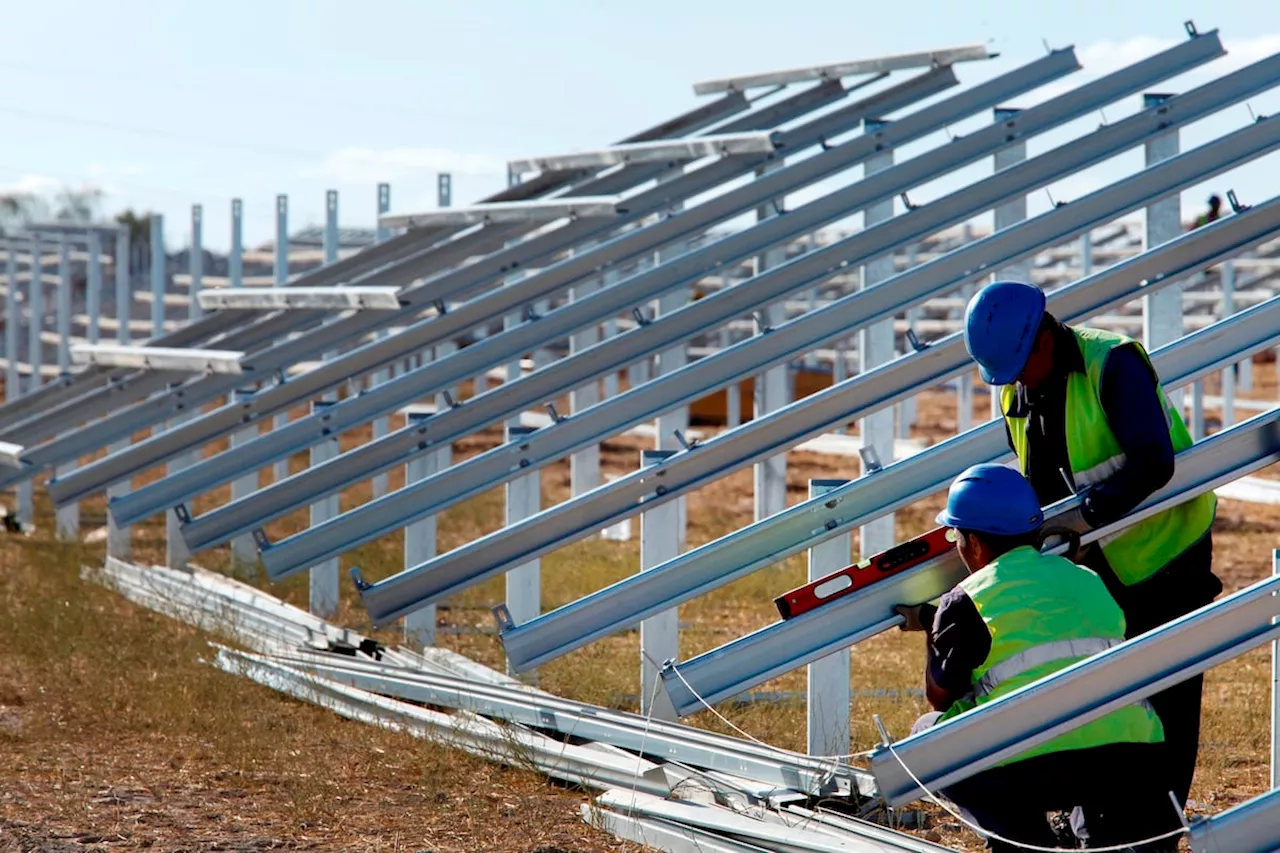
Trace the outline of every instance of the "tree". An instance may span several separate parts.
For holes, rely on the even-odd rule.
[[[91,222],[97,219],[104,193],[96,187],[71,188],[65,186],[54,194],[52,198],[30,191],[18,191],[0,194],[0,235],[10,235],[20,232],[35,223],[54,221],[63,222]]]

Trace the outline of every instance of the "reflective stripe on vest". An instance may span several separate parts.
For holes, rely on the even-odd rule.
[[[992,666],[974,685],[975,698],[983,697],[990,693],[1001,683],[1039,666],[1054,661],[1087,658],[1120,644],[1124,640],[1117,638],[1085,637],[1048,642],[1030,647]]]
[[[1101,406],[1099,386],[1108,356],[1115,347],[1133,344],[1150,366],[1146,353],[1137,342],[1122,335],[1090,329],[1071,329],[1084,362],[1085,372],[1068,374],[1064,411],[1067,451],[1074,483],[1081,491],[1106,480],[1122,467],[1127,459],[1111,431]],[[1132,585],[1147,579],[1204,537],[1211,527],[1216,509],[1216,497],[1210,491],[1099,539],[1098,545],[1121,584]],[[1030,452],[1026,417],[1012,417],[1017,386],[1006,386],[1001,389],[1002,410],[1022,472],[1027,474]],[[1158,385],[1157,392],[1175,454],[1184,450],[1193,443],[1183,421]]]

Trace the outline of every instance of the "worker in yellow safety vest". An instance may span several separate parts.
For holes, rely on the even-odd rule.
[[[988,285],[973,297],[966,310],[964,340],[985,381],[998,396],[1009,444],[1043,507],[1076,493],[1083,497],[1073,525],[1079,529],[1104,527],[1124,517],[1172,479],[1176,454],[1193,444],[1182,417],[1165,396],[1145,349],[1135,340],[1110,332],[1066,326],[1047,312],[1045,295],[1038,287],[1004,280]],[[1087,545],[1075,560],[1098,573],[1126,615],[1128,637],[1139,635],[1211,602],[1223,587],[1212,571],[1211,527],[1216,513],[1216,496],[1209,491]],[[1174,792],[1184,806],[1192,783],[1199,743],[1202,676],[1165,690],[1150,699],[1164,723]]]
[[[1033,488],[1016,470],[993,463],[968,468],[953,484],[938,522],[946,526],[970,575],[933,605],[898,606],[906,630],[927,631],[926,695],[935,712],[918,720],[913,733],[995,700],[1125,640],[1125,617],[1097,573],[1056,556],[1042,554],[1038,548],[1043,512]],[[1149,702],[1139,702],[1113,711],[950,786],[943,791],[977,826],[1008,841],[990,838],[992,850],[1018,851],[1016,844],[1057,847],[1060,839],[1046,817],[1048,812],[1071,812],[1071,835],[1093,847],[1131,844],[1176,831],[1182,824],[1168,796],[1162,723]],[[1132,848],[1144,851],[1173,851],[1177,846],[1175,837]]]

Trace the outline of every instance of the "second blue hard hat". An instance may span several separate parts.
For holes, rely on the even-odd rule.
[[[1002,465],[985,463],[970,467],[959,476],[950,487],[946,508],[937,516],[937,523],[957,529],[1004,536],[1016,536],[1033,532],[1043,524],[1044,516],[1037,495],[1028,481],[1017,471]]]
[[[965,313],[964,338],[967,351],[979,366],[982,378],[988,385],[1008,385],[1014,382],[1025,366],[1034,346],[1046,306],[1045,294],[1037,287],[1015,281],[999,281],[986,286],[970,300]]]

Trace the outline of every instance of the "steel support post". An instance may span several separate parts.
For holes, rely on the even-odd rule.
[[[29,395],[42,387],[43,349],[42,333],[45,319],[45,310],[43,272],[43,247],[39,234],[34,234],[31,239],[32,264],[31,269],[31,287],[29,292],[30,320],[28,328],[29,336],[28,362],[31,370],[27,391]]]
[[[1221,374],[1221,395],[1222,399],[1220,428],[1224,429],[1232,426],[1235,422],[1236,365],[1232,364],[1225,367]],[[1235,314],[1235,268],[1231,260],[1220,265],[1221,295],[1221,318],[1224,319]]]
[[[188,317],[191,322],[199,320],[202,315],[198,297],[203,285],[203,235],[202,206],[197,204],[192,206],[191,223],[191,241],[189,257],[189,271],[190,275]],[[183,568],[189,560],[191,555],[181,532],[182,521],[174,509],[170,508],[165,512],[166,528],[166,565],[173,568]],[[166,473],[170,475],[193,465],[202,457],[200,451],[186,451],[168,462]],[[184,417],[173,418],[170,422],[170,429],[194,417],[198,417],[199,412],[193,412]]]
[[[309,568],[309,612],[327,620],[337,614],[339,602],[339,559],[334,557]],[[314,527],[336,516],[339,511],[339,496],[335,494],[320,499],[310,505],[310,524]],[[323,441],[312,446],[310,452],[310,465],[314,467],[336,457],[339,452],[339,435],[335,433]],[[333,404],[332,400],[313,401],[312,412],[321,411]]]
[[[896,404],[896,412],[897,434],[899,438],[908,439],[917,421],[917,400],[915,396],[910,396]],[[916,334],[921,312],[919,306],[914,306],[906,311],[906,321],[909,334]],[[910,270],[919,264],[919,244],[912,243],[906,249],[906,270]],[[903,353],[910,344],[909,337]]]
[[[783,452],[757,462],[754,466],[754,517],[756,521],[783,511],[786,507],[787,453]],[[786,363],[769,369],[753,378],[753,417],[758,419],[791,403],[790,370]],[[785,301],[761,308],[757,316],[757,335],[763,335],[787,321]],[[784,244],[768,250],[754,259],[754,274],[758,276],[768,270],[783,264],[786,259],[786,249]],[[769,205],[757,209],[757,221],[761,222],[781,215],[786,198],[778,197]],[[780,158],[755,171],[758,179],[785,167],[785,161]]]
[[[92,230],[88,233],[87,244],[88,261],[86,275],[87,342],[93,346],[100,342],[100,323],[102,307],[101,301],[102,291],[102,268],[101,264],[102,246],[101,236],[98,231]]]
[[[382,216],[390,211],[390,184],[380,182],[377,187],[377,216],[379,222]],[[372,493],[375,498],[386,494],[388,487],[388,479],[386,473],[374,476],[372,483]],[[385,416],[374,420],[372,435],[374,442],[389,433],[389,419]],[[369,381],[370,388],[386,382],[391,376],[391,369],[384,369],[373,374]],[[375,231],[375,241],[380,242],[388,240],[390,231],[379,224]],[[384,329],[378,333],[378,338],[386,338],[389,333]]]
[[[1193,439],[1197,441],[1205,437],[1206,433],[1206,428],[1204,402],[1204,382],[1199,380],[1191,384],[1190,413],[1190,432]]]
[[[274,255],[274,278],[277,288],[287,285],[289,274],[288,195],[279,193],[276,198],[276,219]],[[287,456],[273,464],[273,476],[275,483],[285,479],[289,474],[289,460]],[[272,429],[279,430],[288,424],[288,409],[275,414]],[[287,376],[284,381],[288,381]]]
[[[309,568],[309,611],[323,619],[336,615],[339,605],[339,559],[331,558]],[[338,192],[330,189],[326,194],[326,218],[323,239],[324,262],[327,266],[338,260]],[[335,431],[323,441],[310,447],[310,467],[316,467],[338,456],[340,452],[340,432]],[[310,505],[310,525],[317,526],[340,514],[339,494],[330,494]],[[337,395],[330,390],[321,400],[312,401],[311,413],[324,410],[338,402]],[[337,355],[335,351],[323,355],[326,361]]]
[[[508,570],[505,577],[505,601],[507,609],[513,619],[522,622],[536,618],[541,612],[541,562],[539,557]],[[505,485],[505,524],[510,526],[535,515],[541,511],[541,491],[542,479],[540,469],[535,469],[529,473],[511,480]],[[505,440],[517,442],[537,429],[532,427],[507,425]]]
[[[1146,350],[1150,351],[1180,338],[1183,334],[1182,285],[1176,285],[1144,299],[1143,306],[1143,340]],[[1180,192],[1172,194],[1146,207],[1145,245],[1148,249],[1177,237],[1182,231]],[[1175,127],[1166,133],[1155,136],[1145,142],[1144,148],[1147,169],[1180,153],[1180,130]],[[1175,96],[1167,94],[1145,93],[1143,99],[1145,109],[1158,108]],[[1182,414],[1184,401],[1182,389],[1176,389],[1167,395],[1175,411]]]
[[[643,619],[640,624],[641,669],[640,690],[641,714],[668,721],[676,720],[675,711],[663,687],[659,669],[665,662],[679,658],[679,636],[678,609],[674,607]],[[640,568],[643,572],[679,556],[680,550],[672,531],[679,518],[675,503],[670,502],[641,513],[640,530]],[[641,453],[641,470],[657,464],[674,454],[673,450],[646,450]]]
[[[18,249],[11,241],[6,256],[6,280],[4,346],[6,363],[5,384],[5,401],[11,403],[19,399],[22,393],[20,373],[18,367],[21,349],[19,341],[24,329],[24,313],[19,306],[18,295],[20,286],[18,268]],[[26,527],[31,524],[32,512],[32,481],[28,479],[17,484],[15,511],[19,523]]]
[[[1271,643],[1271,746],[1269,783],[1272,791],[1280,790],[1280,639]],[[1273,577],[1280,577],[1280,550],[1273,550]]]
[[[121,227],[116,234],[113,267],[117,329],[117,343],[122,346],[131,345],[131,323],[133,295],[131,277],[131,239],[128,227]],[[112,483],[106,490],[108,504],[107,521],[107,556],[126,561],[131,559],[132,530],[130,526],[118,526],[111,508],[111,501],[122,497],[130,491],[131,482],[128,477]],[[130,441],[126,439],[109,445],[108,454],[120,452],[129,447]]]
[[[862,445],[863,474],[876,470],[868,462],[878,465],[892,463],[894,456],[894,410],[888,406],[863,418],[859,423]],[[890,317],[858,331],[859,357],[859,372],[865,373],[894,359],[894,318]],[[877,553],[892,547],[896,540],[894,514],[888,514],[862,527],[859,532],[859,551],[864,556]],[[894,276],[894,253],[891,251],[864,264],[861,273],[861,289],[872,287]],[[894,199],[890,198],[867,207],[864,212],[864,228],[870,228],[894,218]],[[886,148],[864,162],[864,180],[894,166],[894,150]],[[864,127],[867,134],[881,133],[889,123],[881,121],[868,121]]]
[[[1027,219],[1027,198],[1024,194],[994,208],[994,227],[996,231],[1013,226]],[[993,157],[993,171],[997,172],[1026,160],[1027,149],[1025,137],[996,152]],[[993,275],[991,281],[1013,280],[1031,284],[1032,258],[1027,258],[997,270]],[[995,123],[1016,126],[1016,120],[1021,110],[1014,108],[997,108],[992,112]],[[972,427],[972,396],[967,400],[960,400],[961,414],[958,420],[960,433]],[[992,420],[1002,417],[998,395],[990,391],[988,395]],[[968,372],[961,377],[962,388],[973,389],[973,373]],[[1082,238],[1082,251],[1090,247],[1090,236],[1087,232]],[[1091,274],[1091,259],[1090,268],[1082,273],[1083,278]]]
[[[404,546],[403,563],[406,568],[435,556],[437,552],[437,531],[436,516],[432,515],[408,524],[404,529]],[[425,648],[436,645],[436,621],[437,609],[434,604],[404,616],[404,638],[412,647]],[[405,471],[406,483],[416,482],[448,467],[451,461],[451,447],[445,446],[434,452],[415,457],[406,464]],[[429,411],[411,408],[405,411],[406,421],[411,424],[421,423],[431,415]],[[437,395],[436,402],[437,409],[445,405],[441,395]]]
[[[655,449],[677,451],[686,445],[689,428],[689,409],[687,405],[659,414],[656,421],[656,434]],[[656,364],[656,375],[670,374],[688,365],[688,345],[683,342],[658,353]],[[658,299],[657,316],[661,317],[679,310],[689,303],[693,291],[687,286],[663,293]],[[687,544],[687,499],[682,497],[676,501],[676,517],[673,530],[668,535],[674,535],[678,551],[683,553]],[[655,265],[667,263],[688,251],[688,240],[679,240],[658,251],[654,259]],[[659,219],[677,215],[683,208],[683,203],[678,203],[659,215]],[[663,180],[670,180],[681,175],[684,170],[676,169],[664,176]]]
[[[71,323],[73,286],[71,274],[70,241],[67,233],[61,232],[58,238],[58,278],[57,303],[58,363],[60,374],[65,375],[70,372]],[[80,510],[78,501],[58,506],[55,511],[55,532],[58,539],[73,541],[79,537]],[[55,476],[61,476],[78,467],[78,460],[70,460],[55,468]]]
[[[741,385],[738,381],[727,386],[725,390],[726,396],[726,429],[732,429],[741,425]],[[721,350],[726,349],[733,344],[733,332],[728,325],[721,328],[719,339]]]
[[[258,561],[258,553],[251,534],[245,533],[231,539],[231,554],[232,566],[238,577],[241,572],[251,575],[256,573],[256,565]],[[247,497],[259,488],[259,470],[253,469],[242,473],[231,481],[230,489],[232,501]],[[255,425],[232,434],[230,444],[232,448],[248,443],[257,437],[258,430]],[[243,404],[253,397],[255,392],[254,388],[244,388],[233,391],[233,401]]]
[[[570,458],[571,495],[578,496],[600,485],[601,479],[599,445],[592,445],[574,453]],[[570,391],[570,414],[576,414],[601,402],[600,379],[594,379],[584,385],[576,387]],[[569,341],[570,356],[576,355],[600,342],[600,328],[596,324],[571,335]],[[599,290],[603,284],[599,278],[594,278],[569,289],[569,300],[574,301],[582,299]],[[583,248],[592,249],[593,243]]]
[[[811,756],[847,756],[850,752],[851,655],[848,647],[807,665],[807,750]],[[845,532],[808,549],[808,576],[811,583],[849,565],[851,554],[851,535]],[[846,484],[845,480],[815,480],[809,482],[809,498],[816,499]]]

